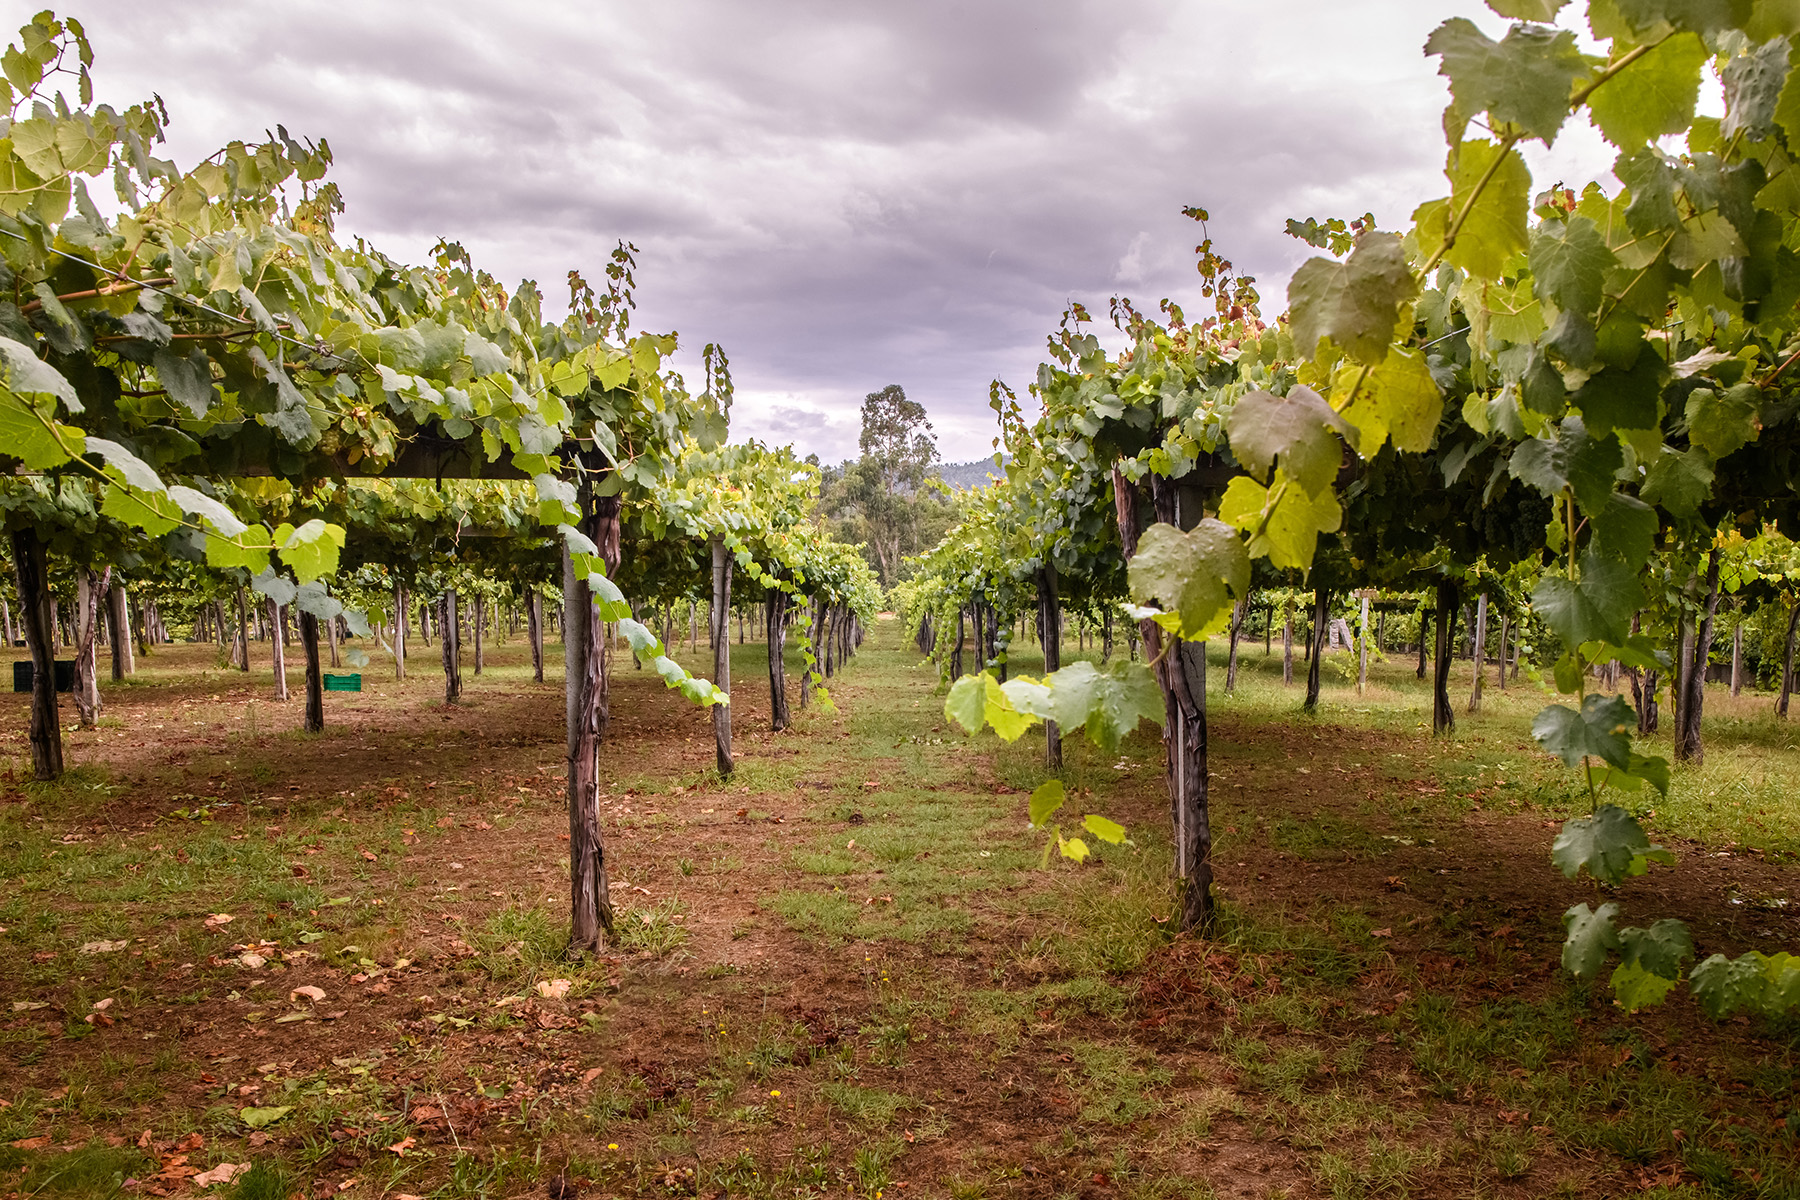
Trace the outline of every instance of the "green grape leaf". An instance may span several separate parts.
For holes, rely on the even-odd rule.
[[[1343,460],[1343,448],[1334,431],[1347,439],[1355,436],[1353,428],[1318,393],[1303,385],[1294,385],[1284,398],[1265,391],[1250,392],[1238,400],[1225,419],[1231,453],[1259,480],[1267,480],[1277,460],[1283,473],[1311,494],[1325,489],[1334,481]]]
[[[1753,10],[1752,0],[1613,0],[1619,14],[1633,29],[1646,34],[1661,22],[1665,22],[1677,29],[1706,33],[1722,29],[1740,28],[1749,21]]]
[[[1644,562],[1650,558],[1660,524],[1654,509],[1637,498],[1620,492],[1613,492],[1608,495],[1605,507],[1589,517],[1594,533],[1593,547],[1600,553],[1625,563]]]
[[[292,603],[298,594],[298,587],[296,583],[271,568],[265,568],[249,581],[253,591],[270,599],[279,606],[286,606]]]
[[[1623,448],[1615,437],[1593,438],[1580,416],[1570,415],[1544,437],[1526,439],[1515,448],[1508,466],[1510,474],[1554,499],[1567,487],[1572,488],[1582,509],[1590,514],[1604,511],[1612,494],[1616,474],[1624,464]]]
[[[1688,928],[1684,922],[1674,919],[1662,919],[1647,928],[1630,927],[1617,930],[1624,962],[1638,964],[1647,971],[1673,982],[1681,977],[1682,963],[1694,957],[1694,948]]]
[[[1041,828],[1046,827],[1051,817],[1062,808],[1066,801],[1065,787],[1061,781],[1053,779],[1038,786],[1031,794],[1029,802],[1029,818],[1032,826]]]
[[[1544,221],[1532,232],[1529,259],[1538,295],[1547,297],[1561,310],[1590,315],[1598,309],[1602,298],[1605,272],[1616,264],[1616,259],[1594,222],[1583,216],[1574,215],[1563,221]]]
[[[28,470],[43,470],[60,465],[85,450],[85,439],[79,430],[61,424],[32,406],[19,394],[0,389],[0,453],[20,460]]]
[[[1629,813],[1615,805],[1603,804],[1590,816],[1568,820],[1552,846],[1552,862],[1568,878],[1575,879],[1584,867],[1603,885],[1616,886],[1627,878],[1643,875],[1651,862],[1674,863],[1674,856],[1661,846],[1651,843],[1641,825]]]
[[[1726,104],[1726,114],[1720,126],[1720,136],[1728,141],[1742,135],[1753,141],[1762,141],[1774,128],[1776,107],[1789,73],[1790,47],[1786,37],[1773,37],[1749,53],[1735,56],[1727,60],[1721,75]]]
[[[968,734],[978,733],[984,724],[984,690],[979,676],[963,676],[953,683],[946,700],[944,710],[946,719],[954,722]]]
[[[1085,842],[1078,838],[1062,838],[1059,831],[1058,836],[1058,846],[1062,855],[1078,863],[1083,861],[1089,856],[1090,852]]]
[[[242,568],[256,575],[269,568],[270,550],[270,534],[266,527],[258,525],[245,528],[235,535],[225,535],[209,530],[205,536],[205,556],[208,565],[218,569]]]
[[[1626,769],[1609,768],[1599,781],[1599,787],[1612,787],[1621,791],[1634,792],[1641,790],[1643,784],[1648,783],[1664,796],[1668,794],[1671,778],[1670,767],[1667,760],[1659,756],[1645,756],[1633,751]]]
[[[984,671],[979,677],[983,682],[983,718],[1003,741],[1013,742],[1035,723],[1034,718],[1018,710],[993,676]]]
[[[1651,971],[1639,962],[1627,960],[1616,967],[1610,980],[1616,1001],[1627,1014],[1660,1005],[1675,986],[1678,978],[1667,978]],[[1640,932],[1635,930],[1626,930],[1621,933]]]
[[[1289,313],[1296,353],[1302,358],[1311,359],[1321,338],[1327,336],[1352,357],[1369,364],[1381,362],[1389,350],[1401,308],[1418,294],[1418,284],[1408,264],[1399,234],[1371,232],[1360,235],[1350,256],[1343,262],[1315,256],[1302,265],[1289,283]]]
[[[1714,477],[1713,467],[1702,451],[1678,451],[1665,446],[1662,452],[1650,465],[1640,492],[1641,498],[1648,503],[1658,505],[1677,517],[1690,517],[1697,515],[1700,504],[1710,498]]]
[[[658,657],[663,654],[663,646],[651,630],[635,619],[624,616],[617,621],[617,628],[620,635],[624,637],[634,654],[641,659]]]
[[[154,470],[134,453],[118,443],[90,436],[85,439],[85,452],[99,455],[107,465],[107,474],[114,479],[142,491],[155,493],[165,491],[163,482]]]
[[[138,492],[110,481],[105,488],[101,512],[105,515],[132,527],[140,529],[151,537],[159,537],[177,528],[181,523],[184,515],[178,506],[161,492]]]
[[[182,485],[174,485],[167,489],[167,496],[185,512],[202,518],[222,535],[229,538],[238,536],[248,528],[232,511],[219,501],[196,490]]]
[[[197,420],[205,417],[217,396],[213,381],[211,361],[202,349],[196,348],[185,357],[167,346],[156,350],[153,361],[156,375],[171,400],[183,406]]]
[[[1639,354],[1631,367],[1609,366],[1593,374],[1571,398],[1571,402],[1581,413],[1586,426],[1594,436],[1603,437],[1615,429],[1633,430],[1654,429],[1658,424],[1664,367],[1659,355]]]
[[[1584,681],[1582,665],[1573,653],[1566,652],[1553,663],[1552,675],[1558,691],[1567,694],[1580,694]]]
[[[1205,518],[1186,534],[1173,525],[1158,523],[1146,527],[1126,570],[1132,599],[1144,604],[1158,602],[1179,615],[1179,635],[1190,638],[1204,637],[1248,590],[1250,563],[1243,541],[1233,528],[1213,518]]]
[[[1627,642],[1630,616],[1645,604],[1645,594],[1631,566],[1601,556],[1590,548],[1581,561],[1581,578],[1573,581],[1556,576],[1544,576],[1530,598],[1533,610],[1568,647],[1596,641],[1619,645]]]
[[[1285,480],[1279,470],[1268,489],[1246,476],[1235,476],[1229,483],[1219,509],[1220,520],[1251,533],[1246,549],[1253,558],[1266,556],[1276,568],[1309,569],[1313,560],[1318,534],[1338,530],[1343,514],[1335,494],[1328,488],[1313,497]]]
[[[1488,0],[1488,7],[1501,17],[1543,23],[1553,22],[1557,13],[1567,4],[1569,0]]]
[[[1620,769],[1629,769],[1631,740],[1627,729],[1635,724],[1635,713],[1621,697],[1585,696],[1579,712],[1562,705],[1550,705],[1536,714],[1531,729],[1532,737],[1548,752],[1560,758],[1568,766],[1578,768],[1587,757],[1596,757]]]
[[[1689,975],[1690,988],[1699,1003],[1714,1019],[1722,1019],[1740,1010],[1747,1010],[1768,1017],[1780,1016],[1800,1004],[1800,958],[1785,951],[1771,956],[1758,951],[1750,951],[1734,960],[1716,953],[1694,968]]]
[[[1614,921],[1619,909],[1616,903],[1607,903],[1594,910],[1584,903],[1568,908],[1563,918],[1566,930],[1561,958],[1562,966],[1577,978],[1585,981],[1594,977],[1603,965],[1609,952],[1620,947]]]
[[[1363,378],[1362,370],[1349,366],[1339,372],[1334,381],[1334,401],[1345,420],[1355,427],[1359,436],[1353,441],[1360,456],[1369,460],[1391,438],[1397,450],[1418,453],[1431,448],[1443,410],[1442,394],[1421,351],[1397,346]],[[1346,406],[1341,401],[1361,379],[1363,384]]]
[[[40,397],[46,399],[60,399],[72,414],[83,411],[83,406],[74,388],[60,372],[38,357],[31,347],[9,338],[0,337],[0,394],[11,393],[16,397]]]
[[[1725,457],[1758,438],[1761,431],[1759,389],[1753,384],[1740,384],[1729,389],[1721,396],[1709,388],[1699,388],[1689,395],[1685,412],[1691,442],[1704,450],[1716,460]]]
[[[603,621],[611,622],[629,618],[631,613],[630,605],[617,585],[598,570],[587,574],[586,580],[593,602]]]
[[[1577,48],[1573,32],[1534,25],[1514,25],[1498,44],[1485,36],[1472,22],[1459,16],[1443,22],[1425,43],[1425,54],[1441,56],[1440,74],[1449,78],[1457,109],[1468,116],[1487,111],[1494,123],[1516,126],[1522,133],[1551,144],[1569,114],[1569,99],[1574,80],[1587,71],[1587,64]]]
[[[344,605],[336,598],[331,596],[323,585],[315,580],[301,585],[295,590],[294,606],[302,612],[309,613],[321,620],[332,620],[344,612]]]
[[[1512,256],[1528,249],[1527,224],[1531,176],[1516,148],[1503,151],[1500,145],[1483,139],[1462,142],[1450,152],[1446,173],[1453,187],[1450,199],[1423,203],[1414,213],[1419,251],[1465,271],[1480,282],[1492,282],[1500,277]],[[1453,222],[1466,211],[1466,215],[1451,240]]]
[[[345,529],[315,518],[294,529],[284,524],[276,531],[275,540],[284,564],[294,571],[297,578],[303,584],[335,572],[345,540]]]
[[[1127,661],[1120,661],[1103,673],[1089,662],[1077,662],[1045,677],[1044,683],[1051,688],[1053,717],[1066,733],[1085,726],[1088,739],[1108,753],[1115,752],[1125,736],[1133,732],[1142,720],[1161,725],[1166,716],[1162,692],[1151,671],[1144,664]]]
[[[1709,56],[1702,39],[1689,32],[1667,38],[1596,89],[1588,98],[1590,120],[1611,143],[1628,153],[1660,137],[1686,130],[1693,119],[1703,67]]]
[[[1110,844],[1122,844],[1126,839],[1126,830],[1124,826],[1102,816],[1090,813],[1083,816],[1083,827],[1094,836]]]

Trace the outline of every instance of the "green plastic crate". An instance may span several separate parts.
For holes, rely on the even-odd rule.
[[[362,677],[360,673],[344,674],[337,674],[325,673],[323,677],[323,691],[361,692],[362,688]]]

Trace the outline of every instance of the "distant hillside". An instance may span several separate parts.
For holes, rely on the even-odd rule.
[[[1002,477],[1002,471],[996,466],[992,456],[966,463],[941,463],[934,470],[938,477],[954,490],[965,490],[983,486],[991,481]]]

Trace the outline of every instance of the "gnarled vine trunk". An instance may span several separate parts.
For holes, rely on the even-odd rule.
[[[1453,654],[1456,616],[1459,606],[1459,587],[1456,581],[1444,578],[1437,585],[1437,613],[1433,681],[1433,734],[1446,734],[1454,730],[1454,710],[1449,695],[1448,686]]]
[[[299,615],[299,629],[304,658],[305,674],[305,701],[304,730],[309,733],[323,732],[324,724],[323,692],[319,645],[319,618],[312,613],[302,610]]]
[[[605,629],[587,579],[578,577],[566,541],[562,551],[563,578],[567,769],[570,830],[571,954],[598,953],[615,928],[599,811],[598,754],[605,723]],[[580,454],[580,481],[577,488],[578,528],[597,546],[608,576],[616,573],[619,562],[618,497],[595,497],[595,487],[608,465],[593,451]]]
[[[1676,761],[1704,762],[1701,722],[1704,704],[1704,684],[1713,636],[1714,622],[1719,600],[1720,551],[1715,547],[1709,552],[1703,613],[1691,635],[1691,650],[1684,654],[1680,681],[1681,701],[1677,707],[1674,752]]]
[[[53,641],[55,637],[53,601],[48,582],[45,544],[33,528],[13,530],[10,540],[20,607],[20,622],[34,668],[29,731],[34,779],[50,782],[60,777],[64,769],[62,738],[56,697]]]
[[[1040,640],[1044,661],[1045,675],[1060,669],[1060,637],[1062,622],[1057,572],[1053,563],[1047,562],[1040,571],[1038,588]],[[1046,766],[1054,771],[1063,766],[1062,740],[1059,727],[1052,718],[1044,721],[1046,742]]]
[[[729,695],[731,688],[731,670],[729,628],[733,563],[733,557],[721,538],[714,537],[711,542],[713,599],[711,613],[715,658],[713,684]],[[731,713],[729,703],[713,706],[712,712],[717,770],[722,777],[728,777],[734,769],[731,742]]]

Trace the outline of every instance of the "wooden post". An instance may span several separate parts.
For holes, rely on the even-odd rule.
[[[446,705],[457,703],[460,699],[462,687],[459,652],[460,648],[458,598],[455,588],[446,588],[440,597],[439,640],[445,677],[445,701]]]
[[[1369,654],[1369,631],[1370,595],[1365,591],[1361,597],[1359,652],[1358,695],[1363,695],[1366,689]]]
[[[34,670],[29,729],[34,779],[48,782],[60,777],[64,769],[62,738],[55,687],[53,639],[55,635],[53,602],[48,583],[45,544],[33,528],[17,528],[10,534],[17,590],[20,603],[20,624],[31,655]]]
[[[711,539],[712,569],[712,616],[714,621],[713,638],[715,648],[714,685],[729,694],[731,689],[729,629],[733,558],[720,537]],[[712,714],[715,741],[717,770],[722,777],[729,777],[733,770],[730,704],[713,705]]]
[[[788,605],[787,593],[776,587],[769,587],[765,597],[765,632],[768,650],[768,668],[771,696],[771,726],[773,731],[780,732],[789,725],[790,715],[786,690],[784,654]]]
[[[319,618],[312,613],[302,610],[299,615],[299,632],[304,656],[305,674],[305,700],[304,731],[310,733],[322,733],[324,726],[323,691],[319,646]]]
[[[234,646],[235,666],[242,672],[249,672],[248,646],[249,628],[245,589],[242,583],[236,585],[236,625]]]
[[[1742,683],[1743,641],[1743,623],[1741,618],[1734,628],[1730,694],[1734,697],[1740,696]]]
[[[271,596],[268,601],[270,635],[269,639],[272,650],[272,664],[274,684],[274,698],[279,701],[285,701],[289,698],[285,670],[285,657],[283,639],[280,633],[282,624],[280,607]]]
[[[1057,571],[1053,562],[1046,561],[1039,574],[1039,623],[1045,675],[1060,669],[1060,636],[1062,621]],[[1060,770],[1063,765],[1062,741],[1059,727],[1053,719],[1045,719],[1046,767],[1051,770]]]
[[[1480,710],[1485,673],[1486,641],[1488,598],[1484,591],[1478,596],[1475,615],[1472,651],[1474,678],[1467,711],[1472,714]]]
[[[1796,601],[1787,612],[1787,632],[1782,641],[1782,694],[1775,699],[1775,716],[1787,721],[1787,699],[1795,693],[1795,630],[1800,627],[1800,601]],[[26,601],[20,600],[22,608]]]
[[[1500,690],[1506,690],[1508,683],[1508,650],[1511,628],[1509,614],[1503,611],[1501,617],[1498,660],[1499,668],[1497,677]]]
[[[474,593],[471,603],[471,624],[474,647],[474,673],[478,676],[482,674],[484,665],[483,646],[483,637],[486,613],[486,606],[483,596],[479,593]]]
[[[106,614],[111,656],[111,677],[114,682],[122,681],[131,671],[129,623],[126,617],[126,599],[123,586],[116,581],[111,584],[106,597]],[[221,622],[221,636],[224,629]]]
[[[0,622],[3,622],[5,642],[9,649],[17,643],[10,605],[4,597],[0,597]]]
[[[1291,686],[1293,682],[1293,616],[1291,604],[1284,610],[1283,635],[1283,680],[1284,686]]]
[[[531,648],[534,681],[538,683],[544,682],[543,665],[543,614],[541,589],[533,587],[527,599],[527,618],[529,639]]]
[[[326,627],[330,660],[330,665],[335,669],[341,666],[339,653],[338,618],[334,617],[326,621]]]

